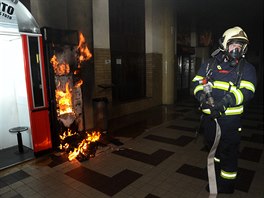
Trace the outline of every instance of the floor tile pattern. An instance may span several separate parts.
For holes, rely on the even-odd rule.
[[[239,168],[238,175],[238,182],[236,185],[236,189],[244,192],[248,192],[250,186],[253,178],[254,178],[255,171],[252,171],[247,169]],[[186,175],[207,181],[208,177],[207,176],[207,169],[205,168],[201,168],[186,164],[185,164],[177,170],[177,172],[182,174]]]
[[[110,196],[114,195],[115,194],[142,176],[142,175],[133,171],[129,170],[126,169],[119,173],[118,173],[112,177],[108,177],[92,170],[90,170],[84,167],[79,167],[66,173],[66,175],[67,175],[79,181],[96,189]]]
[[[185,146],[190,143],[190,142],[194,140],[194,138],[192,137],[187,136],[183,135],[179,137],[176,139],[169,138],[155,135],[149,135],[143,138],[151,140],[165,143],[170,144],[171,144],[184,147]]]
[[[129,149],[124,149],[116,151],[115,151],[112,153],[135,160],[143,162],[151,165],[156,166],[173,154],[173,152],[160,149],[151,154],[147,154],[137,151],[136,151]]]
[[[18,171],[13,173],[2,177],[0,179],[0,188],[2,188],[6,186],[10,185],[14,183],[30,176],[30,175],[23,171],[24,170],[20,170]]]
[[[195,131],[199,125],[200,115],[195,104],[191,100],[180,104],[160,106],[152,109],[110,121],[110,135],[123,144],[116,144],[113,140],[104,146],[99,147],[94,158],[81,162],[77,160],[69,161],[66,154],[55,152],[0,171],[0,198],[23,198],[63,198],[67,197],[90,198],[106,198],[110,197],[121,198],[205,198],[210,196],[205,189],[207,182],[206,160],[208,152],[204,145],[202,135],[195,139]],[[264,176],[263,136],[263,106],[254,105],[242,119],[243,130],[240,151],[238,179],[235,192],[231,195],[219,194],[217,198],[246,198],[250,197],[259,198],[264,198],[264,190],[263,186]]]

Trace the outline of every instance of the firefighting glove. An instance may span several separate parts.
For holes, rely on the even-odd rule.
[[[205,101],[201,103],[199,108],[200,110],[204,109],[208,109],[210,110],[210,114],[209,117],[213,119],[220,117],[221,115],[220,111],[214,106],[211,105],[211,103],[210,105],[208,101]]]
[[[209,117],[213,119],[218,118],[221,116],[220,109],[219,111],[218,107],[210,105],[206,100],[205,102],[201,103],[200,108],[201,109],[208,109],[210,110],[210,114]]]
[[[221,100],[215,104],[215,109],[222,113],[224,113],[228,107],[233,106],[235,105],[235,101],[230,94],[231,93],[227,93],[222,99],[223,100]]]
[[[200,109],[210,109],[213,107],[206,101],[202,102],[200,105]]]
[[[210,110],[211,114],[210,112],[210,118],[213,119],[219,118],[221,116],[221,112],[214,106],[209,106],[211,107]]]
[[[225,113],[226,109],[230,106],[236,105],[235,104],[234,99],[232,97],[228,92],[220,101],[216,103],[213,107],[209,108],[211,112],[210,117],[213,119],[218,118]]]

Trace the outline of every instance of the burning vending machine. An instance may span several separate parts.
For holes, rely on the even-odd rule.
[[[65,151],[69,154],[69,159],[77,158],[79,160],[87,159],[92,155],[94,155],[94,149],[92,149],[93,142],[97,140],[100,136],[100,134],[96,132],[89,132],[85,131],[84,126],[83,100],[82,87],[83,81],[81,73],[81,67],[87,67],[87,62],[92,56],[85,41],[85,39],[82,33],[76,30],[63,30],[45,27],[41,28],[44,39],[44,45],[47,79],[49,102],[50,119],[52,135],[53,148]]]

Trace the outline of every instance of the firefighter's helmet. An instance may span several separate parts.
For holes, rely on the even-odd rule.
[[[230,43],[236,42],[241,44],[242,45],[241,56],[246,54],[248,42],[249,42],[247,35],[241,27],[236,26],[236,27],[231,28],[225,31],[221,39],[220,40],[220,49],[223,51],[228,52],[228,47]]]

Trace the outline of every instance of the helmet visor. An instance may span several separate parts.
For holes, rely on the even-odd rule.
[[[230,52],[234,50],[235,49],[236,49],[240,52],[242,50],[243,44],[241,43],[235,42],[231,42],[233,43],[229,43],[228,46],[228,51]]]

